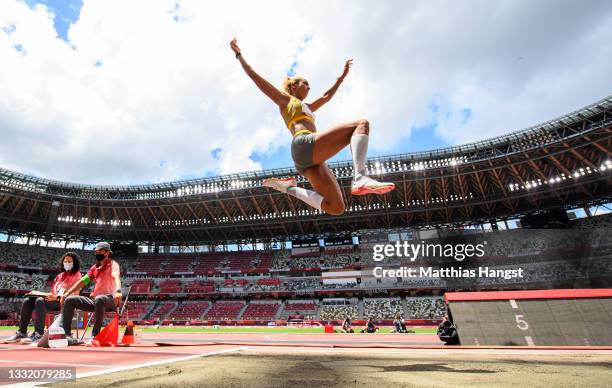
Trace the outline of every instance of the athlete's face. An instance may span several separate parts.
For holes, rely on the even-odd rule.
[[[303,79],[300,79],[295,86],[295,90],[296,96],[297,97],[302,100],[308,95],[310,88],[308,81]]]

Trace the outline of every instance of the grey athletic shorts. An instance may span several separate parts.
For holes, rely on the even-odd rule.
[[[314,132],[309,134],[300,134],[294,137],[293,137],[291,145],[291,152],[295,167],[300,174],[303,175],[305,169],[315,165],[313,162],[313,154],[315,138]]]

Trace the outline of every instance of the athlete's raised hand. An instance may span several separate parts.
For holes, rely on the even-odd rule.
[[[233,39],[230,43],[230,47],[232,50],[236,55],[237,56],[241,54],[241,50],[238,46],[237,44],[237,40],[238,39],[234,38]]]
[[[353,63],[353,59],[348,59],[345,63],[343,72],[340,78],[342,80],[348,75],[350,68],[351,67]]]
[[[241,55],[241,50],[237,43],[237,39],[233,38],[230,43],[231,50],[235,53],[236,57],[242,66],[246,73],[254,82],[259,89],[282,109],[286,106],[289,100],[288,95],[282,92],[269,82],[254,71]]]

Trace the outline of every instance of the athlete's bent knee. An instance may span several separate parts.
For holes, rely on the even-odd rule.
[[[358,121],[358,124],[356,128],[355,133],[360,134],[364,134],[368,135],[369,133],[369,121],[366,119],[362,119]]]

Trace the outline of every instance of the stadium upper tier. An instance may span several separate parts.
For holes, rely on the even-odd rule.
[[[338,217],[325,215],[290,197],[261,187],[262,180],[268,177],[296,175],[294,168],[268,170],[157,184],[129,186],[102,186],[75,184],[38,178],[0,168],[0,233],[41,235],[80,239],[99,239],[178,244],[235,241],[264,241],[296,235],[352,232],[365,228],[391,228],[400,226],[453,225],[510,217],[545,209],[587,205],[610,201],[610,183],[612,167],[612,95],[589,106],[556,119],[510,134],[464,145],[429,151],[368,159],[367,168],[370,174],[396,183],[397,189],[389,195],[378,197],[355,197],[348,195],[353,164],[348,161],[328,164],[338,179],[347,200],[346,213]],[[300,184],[309,186],[303,179],[297,179]]]

